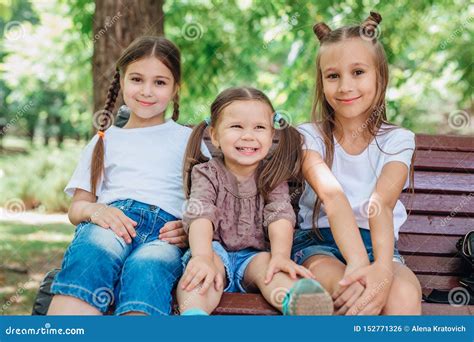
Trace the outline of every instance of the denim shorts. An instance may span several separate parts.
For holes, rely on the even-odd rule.
[[[136,230],[137,236],[132,239],[132,243],[128,244],[110,229],[105,229],[92,223],[82,222],[76,228],[73,240],[66,251],[62,264],[62,269],[56,276],[51,289],[51,293],[76,297],[86,302],[104,313],[108,310],[109,306],[114,304],[116,316],[131,311],[139,311],[151,315],[167,315],[171,313],[172,290],[177,280],[182,274],[181,258],[184,250],[158,239],[159,232],[166,222],[177,220],[174,216],[155,206],[129,199],[116,201],[108,205],[121,209],[125,215],[137,222]]]
[[[326,255],[334,257],[340,260],[341,262],[346,263],[336,243],[332,234],[330,228],[320,228],[319,230],[324,240],[321,240],[312,229],[297,229],[294,235],[293,246],[291,255],[293,260],[298,264],[302,264],[310,257],[314,255]],[[374,258],[370,230],[361,228],[359,228],[360,233],[368,255],[370,263],[374,261]],[[404,258],[400,255],[395,242],[394,250],[393,261],[404,264]]]
[[[227,285],[223,292],[242,293],[247,293],[243,283],[246,268],[255,256],[262,251],[252,248],[248,248],[233,252],[226,251],[222,245],[218,241],[213,241],[212,246],[214,251],[221,259],[225,267],[227,280]],[[189,249],[182,258],[183,267],[185,268],[192,256],[191,254],[191,250]]]

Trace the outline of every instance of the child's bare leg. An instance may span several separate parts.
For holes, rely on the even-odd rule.
[[[398,262],[394,262],[393,270],[394,274],[387,302],[381,313],[383,315],[421,315],[421,305],[422,293],[420,284],[414,273],[406,266]]]
[[[270,253],[262,252],[255,256],[249,264],[245,272],[244,281],[250,289],[252,285],[258,287],[265,299],[273,306],[285,314],[296,315],[330,315],[333,311],[333,303],[330,296],[318,283],[313,280],[307,279],[292,279],[286,272],[279,272],[274,274],[270,283],[265,284],[265,274],[271,258]]]
[[[63,295],[55,295],[52,300],[48,310],[47,315],[103,315],[100,311],[86,302],[75,297]]]
[[[247,267],[244,277],[244,283],[248,289],[259,289],[266,300],[273,306],[282,312],[282,306],[283,300],[291,287],[293,286],[296,281],[290,278],[287,273],[279,272],[274,275],[272,280],[269,284],[265,284],[265,274],[272,255],[267,252],[261,252],[254,257]]]
[[[309,269],[313,274],[318,282],[332,295],[338,288],[338,282],[343,278],[346,266],[339,260],[337,258],[325,255],[315,255],[310,257],[304,261],[303,266]]]
[[[204,294],[199,294],[200,289],[202,284],[201,284],[191,291],[187,291],[181,288],[182,280],[181,278],[177,287],[176,294],[180,312],[182,313],[189,309],[200,309],[209,314],[213,312],[220,302],[226,282],[226,275],[224,266],[219,256],[214,252],[214,261],[218,268],[219,273],[223,276],[224,282],[224,287],[217,291],[213,283]]]

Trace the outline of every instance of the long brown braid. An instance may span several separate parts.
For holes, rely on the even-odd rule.
[[[130,44],[124,51],[116,63],[116,71],[107,93],[107,96],[103,110],[99,111],[98,126],[98,133],[99,137],[93,151],[91,163],[91,176],[90,181],[92,194],[96,195],[97,191],[97,185],[103,176],[104,170],[104,142],[105,132],[113,122],[113,112],[120,89],[120,80],[125,74],[128,65],[140,59],[147,57],[155,57],[161,61],[172,73],[177,90],[173,100],[173,109],[172,120],[177,121],[179,118],[179,88],[181,81],[181,61],[179,48],[170,41],[163,37],[145,36],[137,39]]]

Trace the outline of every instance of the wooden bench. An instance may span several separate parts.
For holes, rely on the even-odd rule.
[[[416,138],[417,147],[415,163],[415,195],[403,193],[401,199],[410,215],[407,221],[401,228],[398,246],[407,264],[416,274],[422,286],[423,294],[428,294],[432,289],[449,290],[459,286],[459,278],[462,271],[461,260],[456,254],[456,243],[460,237],[474,228],[474,139],[469,137],[430,135],[418,134]],[[279,315],[278,311],[268,304],[260,294],[226,294],[213,314],[222,315]],[[423,315],[474,315],[474,306],[462,306],[458,307],[446,304],[422,303]],[[207,139],[206,143],[212,151],[214,150]]]
[[[428,294],[432,289],[449,290],[459,286],[459,278],[463,271],[460,258],[456,254],[456,243],[461,236],[474,229],[474,139],[467,137],[424,135],[416,135],[417,147],[415,163],[415,195],[402,194],[401,199],[410,214],[408,219],[401,229],[398,247],[407,264],[415,273],[420,281],[424,294]],[[225,294],[213,314],[220,315],[279,315],[278,311],[268,304],[260,294]],[[435,304],[423,302],[423,315],[474,315],[474,306],[462,306],[458,307],[446,304]],[[212,153],[214,149],[207,138],[206,143]],[[44,291],[49,295],[49,285]]]

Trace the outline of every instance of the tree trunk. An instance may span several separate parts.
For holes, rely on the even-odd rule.
[[[94,49],[93,58],[93,83],[94,113],[102,109],[104,105],[109,86],[115,72],[115,63],[123,50],[135,39],[143,35],[164,35],[164,27],[163,0],[95,0],[95,7],[93,34]],[[117,110],[122,103],[122,96],[119,94],[115,109]]]

